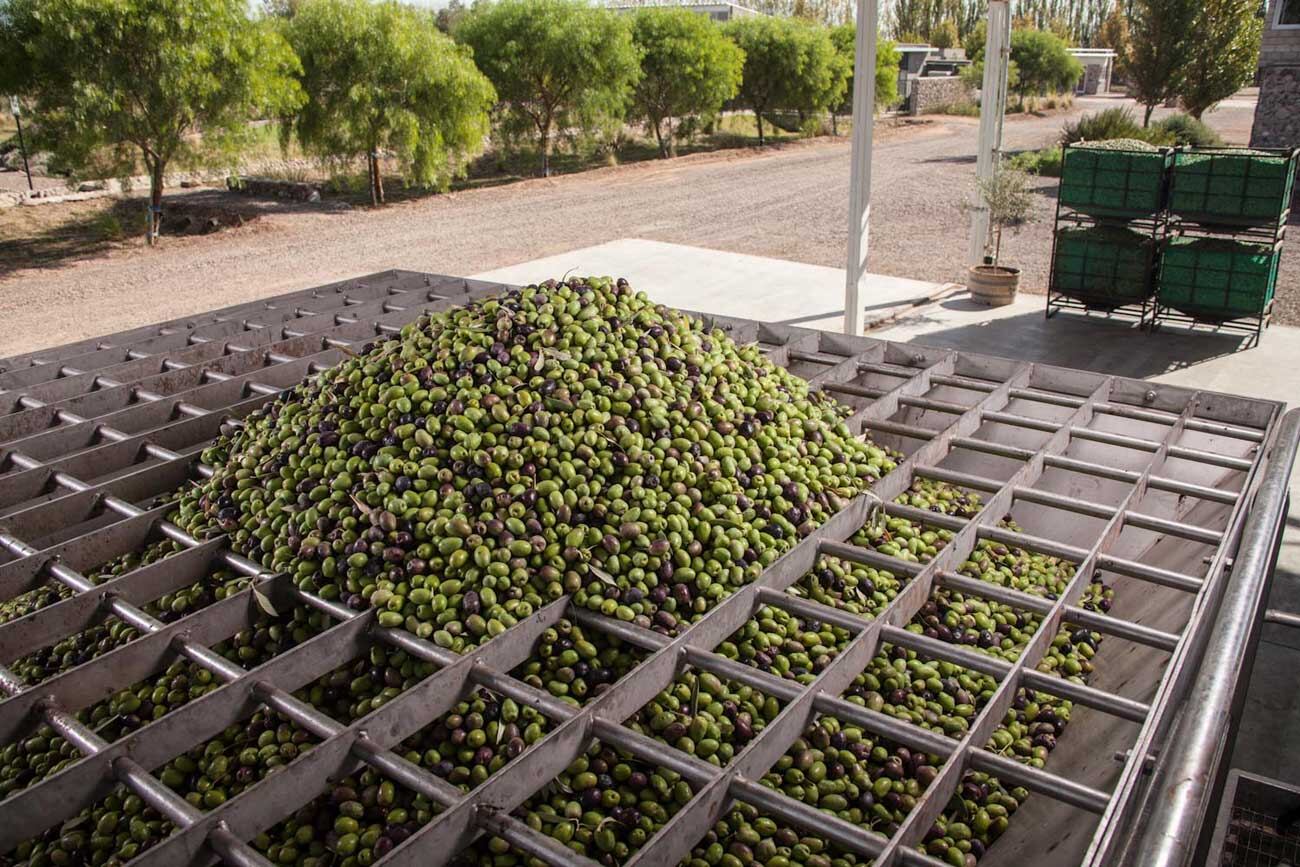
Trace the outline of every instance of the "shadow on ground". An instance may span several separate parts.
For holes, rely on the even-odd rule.
[[[910,342],[1139,378],[1144,378],[1199,364],[1246,349],[1249,341],[1246,335],[1168,330],[1150,333],[1131,323],[1102,317],[1060,313],[1049,320],[1042,312],[992,319],[930,332],[913,338]],[[989,309],[966,298],[945,301],[939,306],[950,311],[976,311]],[[919,312],[911,321],[937,321]]]
[[[7,209],[0,224],[0,234],[5,237],[4,255],[0,257],[0,278],[22,269],[52,269],[104,254],[116,248],[142,245],[147,199],[141,194]],[[287,200],[254,198],[217,189],[198,189],[164,196],[163,243],[179,237],[214,234],[246,225],[267,214],[346,211],[349,205],[334,200],[311,203]]]

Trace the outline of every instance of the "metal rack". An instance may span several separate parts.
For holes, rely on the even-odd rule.
[[[1159,248],[1168,232],[1167,214],[1164,208],[1168,182],[1162,182],[1161,188],[1152,201],[1156,206],[1147,211],[1094,207],[1084,209],[1063,203],[1060,193],[1056,198],[1056,206],[1046,311],[1047,319],[1061,310],[1079,311],[1087,315],[1136,319],[1140,327],[1145,326],[1154,314],[1154,276]],[[1114,298],[1105,293],[1065,292],[1059,288],[1057,271],[1059,235],[1063,228],[1103,228],[1126,229],[1145,236],[1149,242],[1147,290],[1140,303],[1116,304]],[[1062,145],[1063,184],[1066,161],[1072,148],[1077,149],[1077,144]],[[1126,172],[1123,183],[1113,187],[1115,192],[1126,192],[1130,177]]]
[[[1164,242],[1180,237],[1230,240],[1257,244],[1279,254],[1282,249],[1291,212],[1290,196],[1274,220],[1239,218],[1219,215],[1170,212]],[[1216,331],[1248,334],[1256,346],[1271,321],[1274,299],[1270,297],[1262,302],[1258,310],[1252,315],[1213,316],[1203,312],[1181,310],[1164,303],[1157,290],[1153,305],[1152,330],[1157,330],[1162,324],[1171,323],[1192,329],[1207,328]],[[1287,158],[1290,164],[1289,175],[1294,178],[1300,150],[1278,150],[1275,155]],[[1229,147],[1208,148],[1206,156],[1213,160],[1218,153],[1231,154],[1235,151],[1255,151],[1260,149]],[[1177,188],[1179,173],[1176,169],[1170,172],[1169,197],[1171,204]],[[1191,149],[1179,148],[1180,154]]]
[[[56,641],[109,614],[136,625],[142,637],[30,688],[0,668],[0,733],[7,742],[34,719],[44,719],[86,757],[0,802],[0,851],[74,815],[121,782],[174,823],[176,832],[132,861],[137,864],[268,863],[246,842],[315,797],[330,780],[365,765],[441,805],[443,811],[384,859],[383,864],[441,864],[483,832],[553,865],[592,864],[510,813],[572,761],[592,737],[683,775],[696,794],[627,864],[676,864],[735,798],[883,864],[939,864],[916,848],[972,767],[1044,796],[1058,809],[1103,817],[1076,864],[1115,865],[1148,791],[1148,758],[1162,748],[1215,620],[1232,557],[1270,548],[1280,525],[1277,501],[1252,510],[1257,489],[1288,477],[1300,424],[1277,404],[1047,366],[695,313],[855,408],[849,425],[903,451],[899,467],[674,639],[556,601],[464,657],[377,622],[375,616],[311,595],[229,549],[225,538],[200,542],[169,523],[157,498],[209,472],[197,455],[223,424],[235,423],[291,385],[418,316],[500,291],[499,285],[405,272],[387,273],[6,360],[0,385],[0,599],[53,580],[75,591],[70,597],[0,627],[0,663]],[[943,768],[890,839],[772,791],[757,781],[816,715],[829,714],[943,760]],[[687,665],[749,684],[785,703],[780,714],[721,770],[626,728],[621,723],[660,692]],[[1021,686],[1044,691],[1139,729],[1109,791],[1059,772],[1032,768],[983,748]],[[391,750],[443,714],[477,685],[533,707],[554,723],[547,735],[467,795]],[[321,739],[313,750],[217,808],[200,813],[148,772],[248,715],[261,702]],[[885,642],[993,675],[999,687],[960,739],[936,734],[839,698]],[[646,650],[644,662],[579,710],[506,674],[528,657],[542,630],[566,616]],[[713,650],[762,606],[773,605],[849,630],[853,639],[806,688],[724,658]],[[929,564],[912,564],[855,546],[848,541],[881,500],[886,512],[934,523],[940,516],[891,503],[919,476],[990,492],[982,511],[970,521],[947,520],[955,535]],[[290,694],[379,641],[439,667],[435,673],[353,725],[341,725]],[[1016,662],[1003,661],[903,629],[939,585],[1039,614],[1039,627]],[[1168,659],[1150,699],[1061,679],[1034,668],[1064,623],[1077,623]],[[161,669],[177,654],[210,669],[224,685],[111,744],[73,718],[78,710]],[[870,621],[788,593],[822,555],[858,560],[910,577],[893,602]],[[982,538],[1068,558],[1080,567],[1065,593],[1051,600],[967,578],[956,571]],[[206,649],[251,623],[260,612],[259,593],[276,606],[306,606],[338,624],[249,672]],[[1076,605],[1096,569],[1184,605],[1188,618],[1177,631],[1086,611]],[[250,577],[255,585],[169,625],[153,619],[137,606],[196,580],[218,565]],[[159,536],[178,541],[187,550],[96,587],[81,574]],[[1025,532],[1009,534],[997,522],[1018,509]],[[1163,556],[1161,545],[1196,554],[1184,563]],[[1262,577],[1270,565],[1267,557],[1248,561]]]

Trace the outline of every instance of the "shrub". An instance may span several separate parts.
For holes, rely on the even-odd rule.
[[[1012,90],[1021,97],[1047,93],[1059,93],[1073,88],[1082,73],[1082,65],[1069,52],[1066,43],[1056,35],[1048,31],[1032,30],[1017,30],[1012,33],[1011,44],[1011,58],[1017,65],[1019,72],[1019,81]]]
[[[1061,139],[1066,145],[1081,141],[1101,141],[1120,138],[1142,138],[1143,130],[1128,108],[1116,107],[1083,116],[1073,123],[1066,122]]]
[[[1047,177],[1061,177],[1062,151],[1060,147],[1050,147],[1035,151],[1025,151],[1012,155],[1005,163],[1006,168],[1032,175]]]
[[[933,29],[930,39],[930,45],[940,49],[947,49],[960,45],[960,39],[956,23],[951,18],[946,18]]]
[[[1188,145],[1198,147],[1217,147],[1225,144],[1224,140],[1209,126],[1187,114],[1178,113],[1168,116],[1153,124],[1148,131],[1175,145]]]

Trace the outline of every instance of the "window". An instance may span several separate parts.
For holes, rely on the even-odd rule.
[[[1300,0],[1277,0],[1277,13],[1274,23],[1274,27],[1300,27]]]

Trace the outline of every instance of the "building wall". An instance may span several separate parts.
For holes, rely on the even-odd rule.
[[[1260,94],[1252,129],[1251,144],[1258,147],[1300,147],[1300,28],[1278,28],[1273,26],[1282,0],[1271,0],[1261,44],[1260,61]]]
[[[1250,144],[1257,147],[1300,147],[1300,64],[1289,66],[1273,66],[1261,69],[1260,95],[1255,115]]]
[[[910,114],[925,114],[941,106],[960,102],[970,99],[972,95],[971,89],[957,76],[949,77],[918,77],[911,80]]]
[[[1266,68],[1270,66],[1300,64],[1300,28],[1273,28],[1273,22],[1277,19],[1278,9],[1283,0],[1270,0],[1265,30],[1262,37],[1260,55],[1260,68]],[[1291,2],[1300,2],[1300,0],[1291,0]]]

